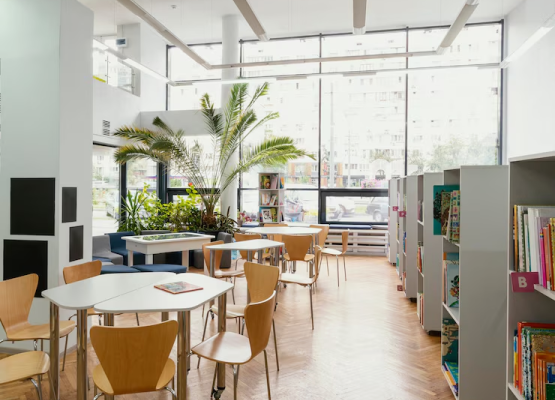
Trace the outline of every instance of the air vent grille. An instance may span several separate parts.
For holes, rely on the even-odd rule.
[[[110,136],[111,135],[110,128],[110,121],[104,120],[103,119],[102,126],[102,134],[106,136]]]

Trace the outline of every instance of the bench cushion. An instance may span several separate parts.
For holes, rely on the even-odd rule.
[[[130,267],[119,265],[103,265],[101,270],[101,274],[106,274],[127,273],[136,273],[140,272],[139,270],[132,267]]]
[[[183,266],[170,264],[150,264],[146,265],[139,265],[132,267],[142,272],[163,272],[182,273],[187,273],[187,268]]]

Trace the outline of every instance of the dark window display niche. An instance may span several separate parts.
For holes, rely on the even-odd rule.
[[[10,235],[24,235],[55,236],[55,178],[11,178],[10,206]]]
[[[34,273],[38,275],[39,279],[37,289],[35,293],[35,297],[41,297],[41,293],[48,288],[48,241],[18,240],[4,240],[3,269],[3,279],[7,280]]]
[[[62,223],[75,222],[77,221],[77,187],[62,187]]]
[[[84,226],[76,226],[70,228],[69,243],[69,261],[71,262],[83,259],[84,235]]]

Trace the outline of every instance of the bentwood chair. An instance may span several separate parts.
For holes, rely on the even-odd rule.
[[[277,285],[279,277],[279,267],[249,262],[246,262],[244,268],[247,283],[247,287],[251,298],[251,303],[257,303],[266,299],[273,293]],[[246,304],[240,305],[227,305],[226,310],[226,319],[236,319],[238,323],[239,331],[238,333],[243,334],[245,324],[244,319]],[[273,319],[272,324],[276,357],[277,370],[279,371],[279,363],[275,322]],[[218,315],[218,307],[215,305],[208,311],[214,315]],[[202,342],[204,341],[207,327],[208,316],[205,320]],[[200,366],[200,356],[199,358],[197,368]],[[243,319],[243,323],[241,325],[241,319]]]
[[[214,277],[218,279],[229,279],[235,284],[236,277],[244,277],[244,270],[220,270],[223,252],[222,250],[218,250],[213,253],[215,253],[215,270]],[[222,241],[214,241],[214,242],[203,244],[202,247],[205,263],[205,275],[210,275],[210,270],[211,254],[210,247],[215,245],[219,245],[225,243]],[[232,289],[233,304],[235,304],[234,289]]]
[[[264,224],[264,227],[288,227],[288,225],[284,223],[268,223]],[[270,235],[272,240],[279,242],[282,242],[282,236],[284,235],[278,234],[273,234],[275,235]],[[263,256],[263,260],[271,259],[271,253],[264,253]],[[277,252],[280,249],[276,249]]]
[[[17,381],[29,379],[36,388],[39,399],[42,400],[41,376],[47,373],[51,386],[53,381],[50,378],[50,363],[49,356],[45,353],[41,351],[31,351],[14,355],[0,360],[0,385]],[[35,376],[39,377],[38,382],[33,379]]]
[[[320,270],[321,258],[322,250],[320,246],[315,246],[315,260],[314,264],[315,268],[315,272],[313,277],[308,277],[297,274],[286,273],[282,273],[280,279],[279,278],[280,283],[289,284],[297,284],[309,288],[310,298],[311,316],[312,324],[312,328],[314,331],[314,323],[313,302],[312,298],[314,287],[319,275]]]
[[[100,363],[93,370],[93,380],[95,388],[95,400],[104,395],[121,395],[168,390],[174,398],[177,398],[174,388],[175,362],[169,357],[177,335],[178,325],[176,321],[170,320],[159,324],[137,327],[110,327],[94,326],[90,332],[90,339]],[[168,386],[172,381],[172,389]],[[97,394],[97,388],[101,393]]]
[[[231,332],[221,332],[192,348],[192,353],[200,357],[208,359],[217,363],[228,364],[232,365],[234,377],[234,399],[237,400],[237,389],[239,377],[239,366],[247,363],[263,352],[264,356],[267,388],[268,392],[268,399],[271,399],[268,365],[266,349],[268,344],[275,306],[275,301],[276,295],[274,291],[269,299],[256,303],[252,303],[246,306],[244,314],[246,326],[249,334],[248,338],[237,333]],[[212,393],[215,393],[214,386],[216,381],[218,369],[216,365],[213,381],[213,386]]]
[[[312,235],[299,235],[295,236],[291,235],[282,235],[282,241],[285,246],[285,253],[283,256],[283,265],[284,263],[283,271],[287,272],[287,265],[290,261],[293,265],[292,271],[296,271],[296,261],[303,261],[309,263],[313,262],[315,256],[309,252],[313,239]]]
[[[64,268],[63,271],[63,275],[65,284],[69,284],[101,275],[102,266],[102,262],[97,260],[97,261],[88,262]],[[89,308],[87,311],[87,316],[98,316],[100,325],[100,318],[102,314],[95,312],[94,308]],[[65,355],[67,351],[68,340],[68,336],[66,336],[62,371],[65,371],[65,362],[66,360]],[[138,314],[136,314],[137,326],[140,326]],[[78,314],[74,314],[68,319],[70,320]]]
[[[38,342],[40,339],[42,351],[44,340],[50,340],[50,324],[32,325],[28,320],[31,307],[38,284],[38,275],[33,274],[23,276],[0,282],[0,321],[6,333],[6,339],[0,339],[0,343],[4,341],[33,341],[34,348],[36,351]],[[67,337],[75,329],[76,325],[75,321],[60,321],[59,338]],[[64,363],[67,354],[64,350]]]
[[[238,242],[261,239],[263,237],[259,234],[253,234],[235,233],[234,235],[234,239]],[[244,260],[248,260],[248,251],[242,250],[240,252],[239,250],[240,256],[240,258]],[[236,263],[235,269],[237,270],[238,262],[239,258],[237,258]],[[254,259],[254,254],[253,257]]]
[[[345,254],[348,249],[348,243],[349,231],[342,231],[342,251],[330,248],[326,248],[322,250],[322,254],[326,256],[326,260],[328,275],[329,277],[329,268],[328,255],[336,256],[337,268],[337,283],[339,288],[339,256],[343,256],[344,271],[345,277],[345,281],[347,280],[346,269],[345,258]]]
[[[329,234],[330,226],[329,224],[313,224],[309,226],[311,227],[309,228],[314,228],[321,229],[321,231],[317,234],[318,238],[318,243],[314,243],[317,244],[323,249],[325,248],[325,243]]]

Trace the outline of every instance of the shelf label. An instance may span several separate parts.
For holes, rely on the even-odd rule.
[[[397,206],[393,206],[392,209],[394,212],[398,211],[399,207]]]
[[[399,217],[406,217],[406,211],[399,211]]]
[[[534,285],[539,283],[539,277],[537,272],[513,272],[511,274],[512,288],[513,292],[534,292]]]

